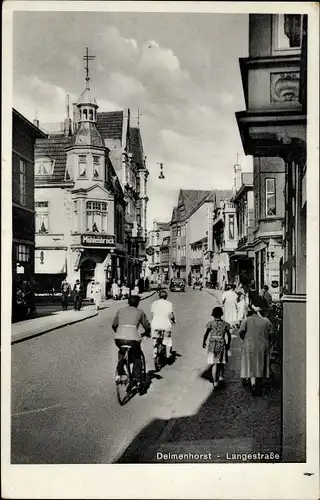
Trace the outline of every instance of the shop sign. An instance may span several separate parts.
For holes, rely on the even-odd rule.
[[[147,255],[151,256],[154,255],[154,248],[150,246],[150,248],[149,246],[146,250]]]
[[[91,234],[81,234],[81,245],[95,247],[93,246],[106,247],[114,247],[115,245],[115,239],[114,235]]]
[[[276,280],[273,280],[271,283],[272,288],[278,288],[279,284],[280,283]]]

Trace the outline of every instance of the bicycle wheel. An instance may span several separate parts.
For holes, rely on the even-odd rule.
[[[125,362],[123,368],[124,375],[123,373],[119,382],[116,382],[116,389],[118,401],[121,406],[125,405],[128,400],[129,400],[130,394],[130,388],[131,376],[129,368],[127,362]],[[118,366],[117,365],[116,374],[116,379],[117,381],[117,376],[119,376],[118,370]]]

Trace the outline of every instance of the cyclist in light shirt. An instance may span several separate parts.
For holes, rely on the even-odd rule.
[[[154,357],[157,353],[156,344],[156,340],[159,335],[159,330],[165,331],[164,336],[163,343],[166,347],[166,356],[168,360],[171,356],[172,346],[172,339],[171,337],[172,325],[175,324],[175,318],[172,303],[167,300],[167,293],[164,289],[159,292],[159,299],[153,302],[151,309],[152,316],[151,327],[151,334],[154,341]]]

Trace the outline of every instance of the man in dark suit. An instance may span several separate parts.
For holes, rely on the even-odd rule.
[[[80,311],[82,302],[83,294],[83,288],[81,284],[79,279],[77,279],[73,289],[74,299],[74,309]]]

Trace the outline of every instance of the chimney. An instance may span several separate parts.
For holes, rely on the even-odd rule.
[[[73,103],[73,132],[75,132],[78,128],[79,121],[80,119],[80,115],[79,110],[76,103]]]
[[[38,129],[39,127],[39,125],[38,114],[36,110],[36,115],[34,120],[33,121],[34,127],[35,125]]]
[[[70,118],[70,113],[69,98],[69,94],[67,94],[66,99],[66,118],[64,121],[64,133],[66,137],[70,136],[72,132],[72,122]]]

